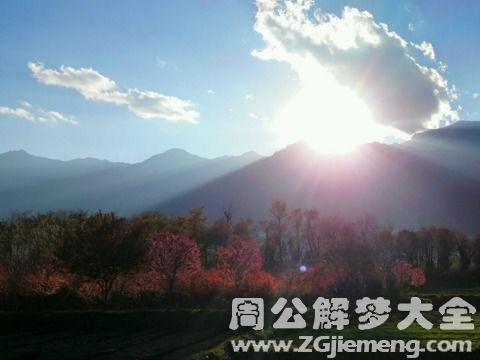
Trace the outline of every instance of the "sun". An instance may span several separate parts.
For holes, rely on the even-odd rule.
[[[328,72],[324,71],[316,66],[310,71],[303,71],[304,75],[301,80],[301,89],[280,110],[274,122],[274,130],[280,147],[299,141],[305,141],[319,153],[342,153],[352,151],[360,144],[379,140],[384,134],[384,129],[375,122],[368,107],[349,88],[339,85]]]

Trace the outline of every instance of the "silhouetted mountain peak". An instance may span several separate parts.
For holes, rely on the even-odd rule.
[[[258,153],[254,151],[249,151],[240,155],[240,157],[254,159],[258,159],[264,157]]]
[[[480,121],[458,121],[448,126],[436,129],[427,130],[423,132],[418,133],[414,135],[409,143],[415,143],[416,141],[426,139],[438,141],[441,140],[443,141],[448,139],[449,140],[473,142],[478,142],[480,146]]]
[[[145,167],[162,168],[166,170],[172,168],[176,168],[188,166],[192,166],[203,162],[208,160],[192,154],[184,150],[175,148],[166,151],[160,154],[155,155],[142,162],[135,164],[136,166]]]
[[[228,161],[232,160],[243,161],[252,162],[257,161],[263,158],[263,156],[254,151],[249,151],[237,156],[233,155],[230,155],[222,156],[212,159],[212,161],[217,161],[215,162],[222,161]]]
[[[460,120],[456,122],[447,127],[462,128],[466,128],[474,130],[480,130],[480,121],[470,121]]]
[[[168,156],[196,156],[185,150],[180,148],[173,148],[166,151],[159,155]]]
[[[34,157],[25,151],[26,150],[21,149],[19,150],[14,150],[6,152],[2,154],[0,154],[0,158],[4,159],[5,158],[17,158]]]
[[[15,150],[0,154],[0,168],[19,168],[27,166],[45,165],[45,164],[54,162],[57,160],[53,160],[41,157],[35,156],[30,154],[24,150]]]
[[[316,156],[316,152],[314,151],[312,147],[305,142],[301,141],[298,142],[294,143],[293,143],[278,151],[273,154],[273,157],[292,156],[301,156],[299,157],[306,156],[310,157],[312,156]]]
[[[161,161],[168,160],[184,160],[189,159],[202,160],[204,159],[196,155],[192,154],[185,150],[177,148],[173,148],[166,151],[162,153],[151,156],[151,157],[144,161],[145,162]]]

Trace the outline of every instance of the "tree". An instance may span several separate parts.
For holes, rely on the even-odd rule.
[[[295,265],[299,265],[302,260],[302,230],[304,222],[304,211],[300,208],[296,208],[291,214],[291,222],[293,226],[293,233],[289,240],[289,248],[292,259]]]
[[[424,265],[422,266],[427,274],[432,274],[434,270],[435,260],[435,240],[436,228],[432,227],[428,228],[423,228],[416,232],[416,238],[419,243],[419,249],[420,253],[419,258],[421,259],[420,263]]]
[[[476,273],[480,273],[480,234],[477,234],[472,244],[472,257],[475,268]]]
[[[226,246],[229,240],[231,233],[231,226],[226,219],[222,218],[217,220],[210,226],[208,228],[205,236],[209,239],[209,242],[212,246],[215,253],[220,246]]]
[[[453,231],[443,227],[437,229],[435,238],[438,257],[437,264],[437,270],[444,273],[449,271],[451,266],[451,262],[452,254],[455,248],[455,239],[456,237]]]
[[[231,239],[233,227],[233,214],[231,208],[227,207],[222,210],[223,216],[216,220],[207,230],[206,236],[213,247],[215,254],[219,247],[227,245]]]
[[[348,221],[343,218],[338,216],[323,218],[320,222],[320,233],[327,249],[325,256],[327,263],[336,264],[349,274],[343,283],[349,291],[359,294],[368,294],[369,287],[374,283],[378,283],[380,271],[375,266],[375,257],[373,251],[373,247],[370,243],[359,238],[353,222]]]
[[[275,250],[276,248],[275,241],[272,235],[273,230],[272,221],[268,220],[262,220],[259,225],[260,229],[264,232],[264,240],[262,248],[265,269],[269,271],[273,269],[275,264]]]
[[[175,286],[181,277],[190,277],[201,270],[200,254],[197,243],[185,235],[168,232],[155,232],[150,235],[148,239],[149,246],[148,255],[149,269],[155,272],[161,278],[165,281],[167,296],[171,296],[175,290]]]
[[[319,224],[320,220],[318,211],[314,209],[310,209],[305,211],[305,227],[304,231],[308,246],[308,254],[310,259],[319,259],[321,255],[321,240],[319,232]]]
[[[272,224],[274,231],[273,236],[277,249],[279,255],[279,259],[280,265],[284,265],[284,257],[283,240],[285,231],[287,226],[286,221],[288,217],[288,212],[286,202],[277,200],[272,203],[270,210],[270,213],[273,219]]]
[[[394,265],[393,268],[393,273],[398,283],[403,284],[407,284],[410,282],[413,270],[413,267],[411,263],[405,260],[397,260]]]
[[[132,231],[125,219],[118,217],[113,213],[105,213],[100,212],[87,217],[78,217],[71,219],[71,225],[65,230],[64,240],[57,252],[57,256],[65,268],[84,279],[93,281],[98,284],[105,306],[108,302],[110,293],[119,276],[137,270],[143,263],[146,251],[145,242],[136,231]]]
[[[130,223],[131,227],[137,231],[139,231],[140,236],[141,236],[145,239],[153,232],[167,231],[174,226],[173,221],[168,217],[160,213],[154,212],[146,212],[131,218]]]
[[[247,217],[243,217],[245,218],[241,218],[234,224],[233,229],[233,235],[236,236],[246,237],[250,237],[253,231],[252,226],[253,228],[253,220]]]
[[[415,287],[417,287],[425,284],[426,280],[425,274],[423,270],[419,267],[414,267],[412,264],[405,260],[397,260],[393,267],[393,273],[397,282],[401,285],[409,285]]]
[[[410,282],[409,282],[411,286],[416,287],[424,285],[426,281],[425,273],[424,273],[423,269],[419,268],[420,267],[417,267],[413,268],[410,279]]]
[[[420,241],[415,231],[409,230],[400,230],[395,238],[396,244],[395,248],[396,252],[396,256],[400,258],[404,258],[413,264],[420,265],[423,260],[422,256],[421,258]]]
[[[20,292],[24,278],[30,273],[36,270],[41,262],[42,247],[33,235],[33,229],[35,225],[35,219],[31,216],[23,215],[13,217],[0,223],[0,265],[5,275],[7,292],[11,297],[15,306],[17,297]]]
[[[237,289],[243,285],[245,280],[251,275],[260,271],[262,267],[262,259],[261,254],[255,242],[243,237],[236,237],[232,242],[230,246],[220,248],[217,252],[217,266],[232,283]]]
[[[375,264],[378,269],[386,269],[391,267],[394,256],[394,236],[392,228],[389,226],[385,226],[383,227],[379,227],[376,234],[373,243],[373,251],[375,255],[374,260]]]
[[[177,218],[178,228],[179,232],[184,234],[194,241],[196,241],[201,252],[201,258],[204,265],[208,265],[211,261],[210,254],[211,239],[207,235],[208,224],[207,223],[207,218],[204,213],[204,206],[198,206],[191,209],[186,217],[181,217]]]
[[[379,230],[378,225],[375,220],[374,217],[368,214],[364,214],[364,215],[358,218],[355,223],[357,234],[358,232],[358,237],[361,242],[370,242],[375,239],[375,237]]]
[[[469,269],[472,261],[473,253],[472,245],[470,240],[463,234],[459,233],[457,236],[457,249],[459,257],[460,266],[460,270],[464,272]]]

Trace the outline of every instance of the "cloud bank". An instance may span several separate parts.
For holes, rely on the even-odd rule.
[[[124,105],[133,113],[138,116],[145,119],[163,119],[174,122],[188,122],[195,123],[199,117],[199,113],[192,109],[193,103],[187,100],[180,99],[176,97],[164,95],[153,91],[145,91],[134,88],[122,90],[117,86],[116,82],[103,75],[91,68],[75,68],[63,65],[58,69],[50,69],[45,67],[42,63],[34,62],[29,62],[28,66],[35,78],[41,83],[47,85],[60,86],[76,90],[87,100],[100,101],[117,105]]]
[[[440,70],[445,66],[442,62],[437,62],[433,45],[426,42],[419,44],[410,43],[394,32],[385,24],[376,22],[371,13],[346,6],[340,16],[313,9],[313,0],[257,0],[257,9],[255,29],[263,38],[266,46],[262,49],[253,51],[253,55],[262,60],[275,60],[288,63],[300,78],[308,78],[315,71],[310,64],[314,62],[318,72],[327,71],[342,86],[348,86],[369,108],[375,121],[382,125],[394,128],[410,134],[429,128],[440,127],[458,120],[458,115],[452,104],[456,97],[455,87],[449,85]]]

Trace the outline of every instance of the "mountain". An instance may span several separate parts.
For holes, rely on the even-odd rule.
[[[0,155],[0,216],[6,216],[13,212],[83,209],[93,211],[100,210],[115,211],[123,215],[130,215],[149,209],[159,202],[165,201],[204,184],[257,160],[262,157],[255,153],[247,153],[243,155],[210,159],[200,157],[179,149],[172,149],[135,164],[114,163],[95,159],[80,159],[68,161],[53,160],[34,156],[22,151],[9,152]]]
[[[246,216],[258,219],[267,217],[270,204],[276,199],[284,199],[290,207],[316,207],[324,214],[337,214],[352,218],[366,214],[372,215],[381,223],[387,223],[397,228],[415,228],[425,225],[444,225],[463,230],[470,234],[480,231],[480,122],[458,122],[450,126],[417,134],[408,142],[398,145],[389,145],[374,143],[363,145],[353,153],[337,155],[319,155],[303,143],[294,144],[268,157],[262,157],[252,152],[241,155],[208,159],[197,156],[180,149],[173,149],[136,164],[113,163],[94,159],[63,161],[35,157],[23,151],[0,154],[0,216],[6,216],[13,211],[39,211],[63,209],[68,210],[79,209],[113,211],[128,216],[147,210],[158,210],[172,215],[185,213],[193,206],[202,205],[209,216],[217,217],[225,206],[232,206],[235,217]]]
[[[11,151],[0,155],[0,192],[8,190],[19,189],[25,186],[74,177],[97,172],[102,170],[120,168],[126,165],[126,164],[94,159],[93,158],[77,159],[69,161],[54,160],[46,158],[31,155],[22,149],[18,151]]]
[[[402,147],[404,149],[420,156],[432,162],[448,167],[452,170],[475,178],[480,178],[480,121],[459,121],[449,126],[420,133],[415,135],[412,140],[406,143]]]
[[[204,205],[208,215],[218,216],[224,204],[231,204],[237,216],[251,216],[258,219],[268,216],[268,207],[274,199],[285,199],[290,207],[316,207],[324,214],[338,214],[353,218],[368,213],[380,222],[390,224],[397,228],[404,227],[416,228],[425,225],[444,225],[463,230],[471,234],[480,230],[480,123],[461,122],[442,129],[427,131],[414,137],[407,143],[397,146],[374,143],[362,146],[355,153],[338,155],[317,155],[306,144],[298,143],[192,191],[159,205],[155,209],[176,214],[185,212],[194,205]]]

